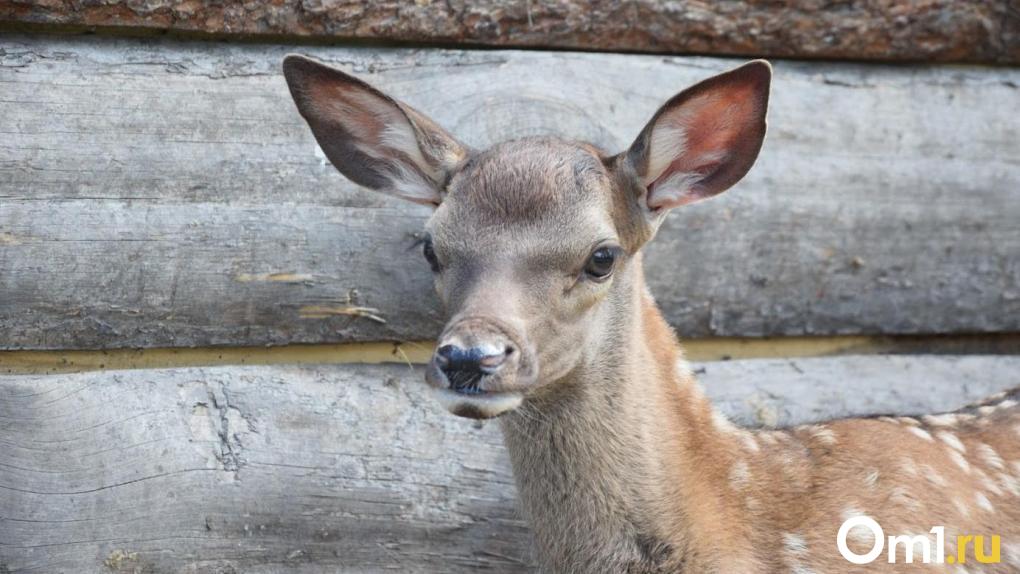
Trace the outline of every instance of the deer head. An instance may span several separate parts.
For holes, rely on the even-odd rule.
[[[626,151],[610,156],[591,145],[551,138],[530,138],[498,144],[484,151],[471,150],[422,114],[348,74],[300,56],[288,56],[283,69],[294,100],[323,151],[340,172],[360,186],[436,208],[427,223],[422,249],[449,317],[425,377],[440,399],[453,414],[476,418],[495,417],[533,398],[554,395],[565,377],[581,365],[596,366],[602,361],[627,360],[626,339],[620,335],[622,312],[643,288],[639,251],[652,237],[670,209],[717,195],[739,181],[754,163],[764,138],[771,69],[765,61],[754,61],[682,91],[662,105]]]

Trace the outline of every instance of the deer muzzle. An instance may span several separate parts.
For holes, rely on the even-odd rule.
[[[515,408],[523,402],[525,390],[532,384],[534,354],[523,341],[517,329],[495,318],[474,316],[455,319],[446,328],[440,338],[435,352],[426,371],[426,379],[446,408],[457,415],[472,418],[492,418]]]

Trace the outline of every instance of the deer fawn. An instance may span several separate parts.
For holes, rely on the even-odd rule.
[[[423,250],[450,318],[425,376],[438,399],[456,415],[475,418],[499,417],[524,509],[534,531],[539,560],[549,572],[618,573],[688,572],[721,574],[899,572],[1016,573],[1020,565],[1020,389],[983,405],[940,416],[852,419],[779,430],[747,430],[731,424],[712,407],[687,368],[679,344],[645,287],[641,249],[653,236],[669,210],[719,194],[743,177],[755,160],[765,136],[771,67],[758,60],[704,81],[676,95],[656,112],[627,151],[611,156],[590,145],[552,138],[531,138],[502,143],[482,152],[469,149],[419,112],[347,74],[299,56],[289,56],[283,67],[293,98],[325,154],[344,176],[365,187],[436,208],[427,224]]]

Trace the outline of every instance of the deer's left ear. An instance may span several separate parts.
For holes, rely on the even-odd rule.
[[[660,212],[719,194],[740,180],[752,166],[762,145],[766,130],[766,117],[772,68],[765,60],[756,60],[730,71],[706,80],[676,95],[658,110],[629,149],[619,157],[636,177],[647,208],[653,212]]]
[[[425,116],[355,77],[303,56],[289,55],[283,61],[283,71],[298,110],[308,123],[320,147],[337,169],[353,182],[370,189],[426,205],[438,205],[442,199],[442,189],[452,173],[468,156],[468,149]]]

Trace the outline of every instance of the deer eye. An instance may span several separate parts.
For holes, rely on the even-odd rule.
[[[426,237],[422,242],[423,244],[422,248],[423,254],[430,266],[433,272],[438,272],[440,269],[440,265],[434,250],[432,239],[430,237]]]
[[[611,247],[600,247],[592,253],[583,271],[591,278],[595,280],[603,280],[609,277],[612,273],[617,256],[617,250]]]

